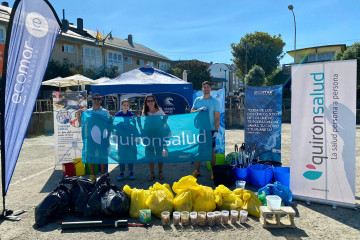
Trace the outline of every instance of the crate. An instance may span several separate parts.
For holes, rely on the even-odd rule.
[[[282,206],[280,210],[271,210],[266,206],[261,206],[260,209],[261,214],[260,215],[260,221],[263,225],[264,228],[296,228],[294,221],[295,216],[295,212],[292,207],[283,207]]]

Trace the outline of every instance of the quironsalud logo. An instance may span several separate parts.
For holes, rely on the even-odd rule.
[[[322,172],[318,171],[316,171],[316,169],[314,165],[310,164],[309,164],[307,165],[306,166],[306,167],[311,170],[309,170],[303,173],[303,176],[307,179],[311,180],[315,180],[319,179],[322,175]]]
[[[35,12],[30,12],[26,17],[26,28],[29,33],[35,37],[39,38],[43,37],[47,34],[48,30],[48,23],[46,19],[40,14]]]

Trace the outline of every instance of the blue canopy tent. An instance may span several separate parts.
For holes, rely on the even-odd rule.
[[[150,66],[146,66],[136,69],[132,70],[123,74],[116,78],[109,80],[97,85],[92,85],[91,88],[92,93],[98,93],[103,96],[113,94],[119,94],[138,93],[147,94],[167,93],[179,95],[183,97],[191,109],[193,101],[193,87],[192,83],[187,82],[177,77]]]

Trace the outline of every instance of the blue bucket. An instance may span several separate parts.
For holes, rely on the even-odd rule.
[[[275,181],[279,181],[280,182],[285,186],[289,188],[290,184],[290,167],[275,167],[274,170],[274,175]]]
[[[247,168],[249,168],[249,172],[251,183],[253,186],[258,187],[263,187],[272,182],[273,178],[273,167],[268,165],[258,164],[254,164],[256,165],[251,165]]]
[[[248,170],[248,168],[234,168],[234,175],[235,181],[241,180],[245,181],[249,184],[250,182]]]

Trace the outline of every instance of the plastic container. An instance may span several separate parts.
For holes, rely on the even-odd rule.
[[[215,165],[226,165],[225,156],[225,154],[216,154],[216,161]],[[210,172],[212,170],[211,163],[209,160],[207,163],[207,167]]]
[[[221,212],[219,211],[214,211],[215,219],[215,223],[216,225],[220,225],[221,223]]]
[[[87,174],[91,174],[89,164],[85,164],[85,173]],[[95,171],[95,174],[99,173],[98,172],[99,167],[98,166],[100,165],[96,164],[95,165],[95,169],[94,167]]]
[[[232,167],[228,165],[217,165],[213,167],[214,182],[215,186],[217,186],[221,184],[229,188],[233,186],[235,182],[234,179]]]
[[[201,226],[206,226],[206,212],[202,211],[201,211],[199,212],[198,213],[198,225]]]
[[[170,224],[170,212],[166,211],[163,211],[161,214],[161,220],[162,226],[169,226]]]
[[[244,210],[241,210],[240,213],[240,223],[242,224],[246,223],[248,214],[248,212]]]
[[[189,212],[187,211],[182,211],[181,214],[181,222],[182,226],[188,226],[190,222],[189,216]]]
[[[215,225],[215,216],[214,212],[208,212],[207,215],[207,222],[210,227]]]
[[[236,224],[239,218],[239,212],[236,210],[231,210],[231,218],[230,216],[231,222],[232,224]]]
[[[249,177],[249,172],[248,168],[234,168],[233,171],[234,171],[234,175],[235,181],[239,180],[243,180],[244,181],[249,182],[250,178]]]
[[[75,164],[71,162],[72,163],[64,163],[62,164],[63,170],[63,175],[65,176],[72,177],[76,175],[75,172]]]
[[[222,210],[221,213],[222,224],[228,224],[229,216],[229,211],[226,210]]]
[[[236,181],[236,188],[240,188],[245,189],[246,181],[239,180],[241,181]]]
[[[179,225],[180,225],[180,212],[176,211],[174,211],[173,214],[173,222],[174,226]]]
[[[198,221],[198,219],[197,212],[193,211],[195,212],[190,212],[190,221],[192,226],[193,226],[197,225]]]
[[[249,165],[249,172],[251,183],[253,186],[258,187],[263,187],[269,183],[271,183],[273,178],[273,167],[268,165],[259,164]]]
[[[140,222],[145,223],[151,222],[151,209],[141,209],[143,210],[139,210],[139,216]]]
[[[290,184],[290,167],[275,167],[274,170],[274,177],[275,181],[279,181],[280,182],[285,186],[289,188]]]
[[[75,165],[75,170],[76,176],[84,176],[85,174],[85,165],[86,164],[82,163],[82,158],[75,158],[77,159],[73,159],[73,161]]]
[[[281,201],[282,201],[280,197],[276,195],[268,195],[267,197],[266,195],[267,205],[270,210],[280,210],[281,206]]]

